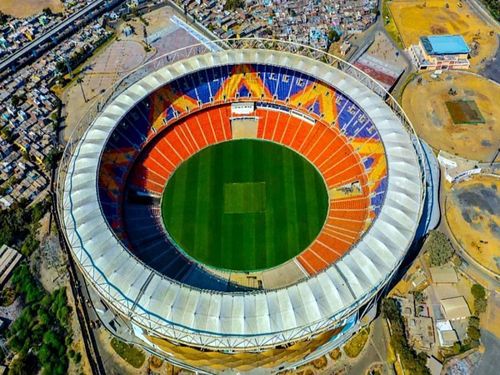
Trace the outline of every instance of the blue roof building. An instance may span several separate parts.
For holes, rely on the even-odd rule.
[[[419,45],[411,45],[408,51],[415,65],[421,70],[435,70],[458,69],[468,69],[470,66],[469,58],[470,49],[464,39],[461,35],[433,35],[431,36],[421,36]]]
[[[435,35],[433,36],[425,36],[420,38],[422,44],[429,55],[445,55],[468,54],[470,50],[464,39],[461,35]]]

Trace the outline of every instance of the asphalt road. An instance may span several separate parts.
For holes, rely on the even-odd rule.
[[[486,63],[484,68],[481,72],[481,76],[482,75],[498,83],[500,83],[500,48],[498,48],[494,57],[493,57]],[[496,37],[500,39],[500,37]],[[500,45],[500,40],[499,43]]]
[[[500,340],[493,334],[487,331],[482,330],[481,335],[481,340],[486,349],[484,354],[480,360],[479,365],[474,373],[476,375],[496,375],[500,372],[497,367],[498,356],[500,352]]]
[[[387,355],[388,339],[385,333],[385,323],[383,318],[380,315],[373,323],[371,327],[370,337],[365,347],[359,357],[353,360],[352,364],[348,369],[348,374],[365,374],[372,364],[378,363],[382,363],[385,368],[384,374],[393,374],[393,368],[387,364]]]
[[[477,0],[468,0],[467,3],[470,7],[484,22],[490,26],[495,27],[499,26],[498,25],[498,24],[494,18],[491,15],[488,10],[484,8],[484,6]]]

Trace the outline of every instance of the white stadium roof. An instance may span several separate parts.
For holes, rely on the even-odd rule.
[[[173,63],[150,74],[131,86],[115,98],[98,116],[84,135],[72,156],[65,181],[63,201],[64,223],[68,242],[81,269],[102,296],[137,324],[184,343],[224,348],[240,348],[258,346],[275,345],[322,331],[338,320],[346,318],[385,284],[399,265],[414,237],[420,216],[423,192],[421,170],[411,137],[400,120],[380,97],[346,73],[308,57],[273,50],[239,49],[203,54]],[[322,273],[293,285],[278,290],[260,290],[247,293],[225,293],[196,289],[171,280],[153,270],[133,256],[114,235],[101,211],[97,193],[99,161],[109,135],[120,120],[138,101],[173,79],[194,71],[214,66],[239,63],[256,63],[287,67],[317,77],[345,94],[361,107],[377,127],[385,148],[388,166],[388,186],[384,205],[374,223],[357,244],[339,260]]]

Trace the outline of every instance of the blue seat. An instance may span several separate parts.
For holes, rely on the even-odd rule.
[[[380,181],[379,185],[370,199],[370,202],[373,208],[376,215],[378,215],[381,209],[384,199],[387,188],[388,180],[387,181],[387,176],[384,176]]]
[[[123,215],[127,237],[127,242],[134,253],[137,257],[162,274],[177,281],[185,283],[198,288],[210,289],[220,291],[232,291],[245,289],[240,287],[231,284],[226,280],[212,275],[194,263],[179,252],[175,245],[171,243],[158,222],[158,213],[155,213],[153,205],[131,203],[125,202]]]

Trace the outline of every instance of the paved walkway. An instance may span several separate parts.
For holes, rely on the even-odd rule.
[[[373,365],[377,363],[382,363],[384,368],[384,374],[393,374],[393,369],[387,362],[388,335],[387,337],[386,332],[385,321],[380,315],[372,324],[370,334],[368,341],[360,355],[357,358],[348,360],[351,364],[348,368],[348,374],[364,375],[368,369]]]

